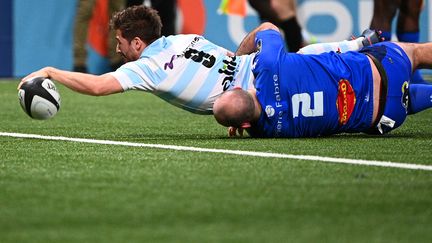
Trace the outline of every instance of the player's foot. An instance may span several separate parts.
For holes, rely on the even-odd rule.
[[[364,39],[362,41],[363,47],[369,46],[380,42],[385,40],[383,39],[385,38],[381,37],[381,33],[383,32],[369,29],[365,29],[367,30],[364,30],[360,37],[364,37]]]

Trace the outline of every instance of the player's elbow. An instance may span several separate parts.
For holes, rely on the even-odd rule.
[[[274,30],[279,32],[279,28],[275,25],[269,22],[265,22],[261,24],[258,29],[260,30],[258,31],[269,30]]]
[[[123,90],[122,89],[119,83],[112,77],[108,75],[102,75],[104,76],[99,76],[91,85],[88,90],[89,91],[89,95],[96,96],[102,96],[109,95],[115,93],[121,92]]]
[[[92,96],[103,96],[108,95],[113,93],[114,92],[109,92],[111,91],[102,85],[94,85],[87,91],[89,91],[88,94]]]
[[[89,95],[96,96],[103,96],[108,94],[102,89],[104,88],[98,87],[94,87],[96,88],[92,88],[89,92]]]

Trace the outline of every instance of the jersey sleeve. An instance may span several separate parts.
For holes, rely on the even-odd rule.
[[[281,35],[278,31],[270,29],[266,30],[265,30],[257,32],[255,40],[255,44],[256,48],[258,51],[258,53],[271,53],[277,51],[279,51],[282,47],[283,49],[285,44]]]
[[[264,72],[269,69],[273,68],[273,66],[277,65],[277,61],[280,55],[280,52],[284,52],[285,44],[283,39],[281,35],[278,31],[272,30],[263,30],[265,31],[260,31],[256,33],[255,43],[257,51],[256,55],[254,59],[253,72],[256,78],[258,74]]]
[[[122,87],[124,91],[133,90],[137,90],[146,91],[150,92],[155,90],[155,81],[158,79],[155,77],[151,77],[158,74],[153,73],[148,66],[142,63],[136,61],[125,64],[119,68],[115,71],[110,73],[109,74],[115,77]]]

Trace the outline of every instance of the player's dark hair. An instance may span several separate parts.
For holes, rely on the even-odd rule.
[[[161,31],[162,25],[160,17],[157,12],[157,11],[149,7],[141,5],[129,7],[116,13],[112,16],[110,25],[112,29],[121,31],[122,37],[126,39],[130,42],[133,38],[138,37],[145,42],[149,44],[161,37]]]

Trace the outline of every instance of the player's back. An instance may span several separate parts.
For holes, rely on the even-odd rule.
[[[174,36],[164,37],[160,38],[147,47],[143,52],[139,60],[124,65],[119,70],[128,74],[129,84],[125,85],[126,89],[136,89],[152,92],[170,103],[195,113],[206,114],[211,114],[214,101],[219,95],[226,90],[231,89],[234,85],[246,88],[252,83],[253,77],[251,71],[252,56],[230,57],[227,50],[210,42],[201,36],[195,35],[176,35]]]
[[[307,137],[331,134],[343,132],[353,132],[363,130],[370,125],[372,102],[369,102],[369,96],[372,100],[372,82],[370,73],[364,71],[370,68],[366,55],[359,53],[338,54],[333,52],[319,55],[303,55],[281,52],[278,56],[279,60],[272,63],[261,64],[267,66],[272,66],[268,72],[259,73],[256,81],[258,98],[263,106],[263,111],[257,126],[251,130],[251,135],[269,137]]]

